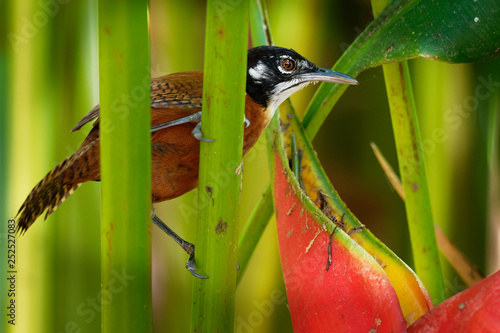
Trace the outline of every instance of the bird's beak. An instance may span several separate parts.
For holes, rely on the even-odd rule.
[[[354,85],[358,85],[359,84],[357,80],[345,74],[328,69],[322,68],[318,68],[318,70],[314,72],[303,74],[298,75],[298,78],[305,81],[319,81],[335,83]]]

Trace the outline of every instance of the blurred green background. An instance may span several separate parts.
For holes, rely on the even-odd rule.
[[[7,219],[12,219],[31,189],[48,171],[73,152],[83,140],[90,126],[72,134],[70,130],[98,101],[97,1],[2,1],[0,15],[0,126],[0,214],[2,218],[2,273],[7,271],[5,245]],[[460,250],[486,274],[499,268],[499,196],[491,188],[499,184],[488,173],[487,131],[489,110],[497,114],[500,83],[500,59],[476,64],[453,65],[422,59],[409,61],[424,145],[434,218]],[[98,332],[100,328],[100,250],[99,211],[100,187],[98,183],[88,183],[81,187],[44,223],[42,218],[16,242],[16,326],[7,325],[4,315],[0,326],[10,332]],[[357,217],[408,264],[412,264],[404,205],[387,180],[373,155],[369,143],[375,142],[396,170],[397,162],[382,70],[377,68],[362,73],[358,78],[360,85],[347,90],[313,142],[323,165],[340,195]],[[372,19],[370,1],[275,0],[268,2],[269,19],[276,46],[291,47],[321,67],[331,67],[347,47]],[[235,332],[292,332],[280,265],[275,226],[273,221],[268,227],[252,259],[237,293]],[[202,69],[205,27],[205,1],[180,1],[150,0],[151,72],[153,77],[175,72]],[[192,277],[184,267],[188,255],[155,227],[153,233],[153,284],[154,328],[156,332],[184,332],[189,331]],[[241,212],[241,227],[249,215],[268,181],[265,143],[262,139],[246,157]],[[186,240],[194,240],[196,223],[196,195],[193,191],[185,196],[156,206],[156,213]],[[446,292],[449,297],[466,287],[443,259]],[[291,97],[299,113],[304,111],[316,87],[312,86]],[[433,132],[441,129],[447,134],[443,140],[433,140]],[[7,302],[7,284],[0,284],[1,298]],[[498,161],[498,143],[493,158]],[[496,229],[487,222],[496,220]]]

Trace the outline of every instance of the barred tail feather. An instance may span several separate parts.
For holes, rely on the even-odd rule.
[[[47,211],[46,218],[57,209],[57,207],[79,186],[67,185],[61,184],[61,180],[56,176],[54,178],[50,178],[52,171],[35,187],[22,205],[18,212],[19,217],[17,221],[17,232],[23,234],[36,220],[46,209]]]
[[[47,212],[44,218],[45,219],[47,219],[51,214],[55,212],[60,205],[72,194],[73,194],[76,189],[82,184],[80,182],[80,184],[64,186],[58,193],[57,195],[58,201],[57,201],[52,204],[47,208]]]
[[[47,174],[33,189],[21,206],[17,214],[19,217],[17,221],[17,233],[24,234],[27,230],[46,209],[45,219],[55,211],[81,184],[76,182],[72,177],[68,177],[68,168],[74,164],[77,159],[85,155],[86,153],[94,144],[90,143],[85,147],[81,148],[74,154],[62,162]]]

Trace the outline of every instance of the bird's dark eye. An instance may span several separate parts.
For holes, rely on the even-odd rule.
[[[284,59],[281,64],[282,68],[283,68],[287,71],[290,71],[294,69],[295,67],[295,62],[293,60],[289,59]]]

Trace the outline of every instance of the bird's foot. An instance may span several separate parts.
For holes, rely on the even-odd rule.
[[[156,225],[176,242],[189,256],[188,260],[186,264],[186,267],[190,273],[194,276],[198,278],[204,279],[208,279],[208,277],[196,273],[197,269],[195,265],[195,245],[191,243],[186,241],[179,236],[158,217],[155,215],[153,209],[151,213],[152,217],[152,222]]]
[[[200,141],[207,142],[213,142],[216,140],[212,139],[208,139],[204,137],[203,138],[203,134],[201,130],[201,121],[200,121],[193,130],[192,133],[194,137]]]
[[[193,251],[190,255],[187,262],[186,263],[186,267],[189,272],[194,276],[201,279],[207,279],[210,277],[202,275],[201,275],[197,273],[196,272],[197,269],[195,265],[194,254],[194,244],[193,247]]]

